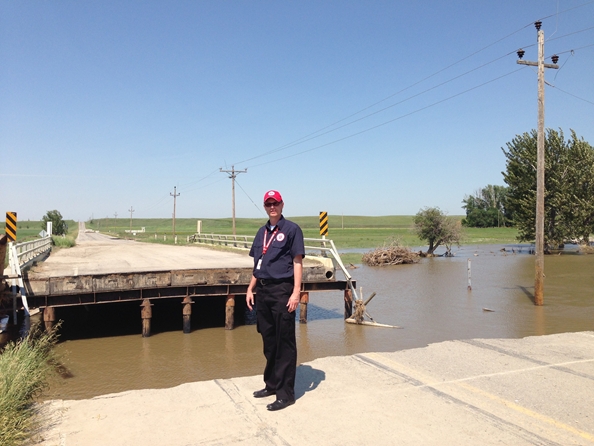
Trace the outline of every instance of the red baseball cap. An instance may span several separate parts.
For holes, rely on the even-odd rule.
[[[281,194],[277,191],[273,190],[269,190],[271,191],[266,192],[264,196],[264,200],[262,201],[266,202],[269,199],[273,199],[277,201],[278,202],[283,202]]]

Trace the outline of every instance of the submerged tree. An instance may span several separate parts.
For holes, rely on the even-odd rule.
[[[570,139],[565,140],[563,132],[547,129],[545,143],[545,221],[544,234],[545,244],[549,247],[559,247],[566,241],[589,242],[589,236],[594,230],[594,154],[594,148],[582,139],[578,138],[572,129]],[[507,143],[507,150],[502,149],[507,159],[504,180],[508,185],[507,205],[514,215],[514,222],[519,231],[518,240],[523,241],[531,241],[535,240],[536,196],[537,132],[533,131],[516,136],[511,142]]]
[[[428,255],[432,255],[437,248],[443,244],[446,248],[447,254],[451,253],[451,248],[454,244],[459,245],[462,234],[460,222],[450,218],[437,207],[425,207],[416,214],[413,219],[415,232],[421,241],[427,241],[429,246],[427,252]]]

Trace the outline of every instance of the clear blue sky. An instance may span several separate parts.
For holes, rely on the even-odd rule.
[[[67,218],[86,221],[90,216],[128,218],[131,205],[139,218],[171,218],[174,186],[178,187],[177,217],[207,218],[231,216],[231,180],[218,169],[249,169],[236,177],[236,217],[262,217],[261,200],[266,189],[279,189],[285,198],[285,216],[317,215],[322,209],[333,215],[411,215],[424,206],[437,206],[452,215],[462,214],[461,199],[488,184],[501,184],[505,161],[501,148],[517,135],[537,127],[537,76],[535,68],[516,65],[516,49],[524,47],[526,60],[537,60],[535,20],[543,19],[546,58],[559,52],[561,70],[547,70],[546,127],[575,132],[594,145],[594,2],[589,0],[417,1],[0,1],[0,192],[1,211],[18,211],[19,220],[40,219],[47,210],[57,209]]]

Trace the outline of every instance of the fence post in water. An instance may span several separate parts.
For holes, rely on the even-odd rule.
[[[307,323],[307,307],[309,300],[309,293],[307,292],[301,292],[300,295],[300,305],[299,303],[300,313],[299,322],[302,323]]]
[[[182,311],[183,317],[183,332],[187,334],[191,332],[191,315],[192,311],[191,304],[195,303],[191,300],[190,296],[186,296],[182,302],[183,307]]]
[[[230,330],[234,329],[234,319],[235,299],[235,295],[228,295],[226,299],[226,304],[225,325],[225,329]]]
[[[151,304],[149,299],[143,299],[141,306],[142,330],[142,337],[150,337],[151,333],[151,326],[152,310],[151,306],[154,304]]]
[[[471,284],[471,260],[469,257],[467,260],[467,268],[468,284],[467,289],[470,291],[472,289]]]
[[[55,320],[55,312],[54,307],[50,306],[49,306],[44,309],[43,314],[43,318],[45,326],[45,329],[48,333],[52,331]]]
[[[344,312],[344,318],[347,319],[351,317],[352,315],[352,290],[348,289],[344,291],[344,299],[345,303]]]

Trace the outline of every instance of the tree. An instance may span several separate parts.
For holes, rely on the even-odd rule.
[[[48,220],[52,222],[52,235],[65,235],[68,231],[68,227],[61,214],[58,210],[47,211],[47,212],[43,217],[42,229],[46,229]]]
[[[462,207],[466,209],[466,217],[462,222],[463,225],[471,227],[495,227],[506,226],[511,220],[512,216],[506,206],[507,193],[508,188],[504,186],[494,185],[489,185],[475,192],[474,195],[467,196],[461,201],[464,203]]]
[[[415,233],[416,233],[420,240],[428,242],[429,246],[426,254],[432,255],[437,247],[443,244],[446,248],[446,254],[450,254],[452,245],[455,244],[459,246],[460,240],[462,235],[460,223],[444,214],[438,207],[425,207],[416,214],[413,219]]]
[[[578,138],[572,129],[570,139],[565,140],[562,131],[547,129],[545,140],[545,216],[544,239],[547,248],[562,246],[566,241],[589,242],[589,236],[594,230],[594,152],[594,148],[582,139]],[[506,157],[506,170],[503,174],[504,180],[509,186],[507,204],[514,216],[514,220],[519,232],[518,241],[531,241],[535,240],[537,135],[536,129],[518,136],[507,144],[507,150],[502,149]]]

